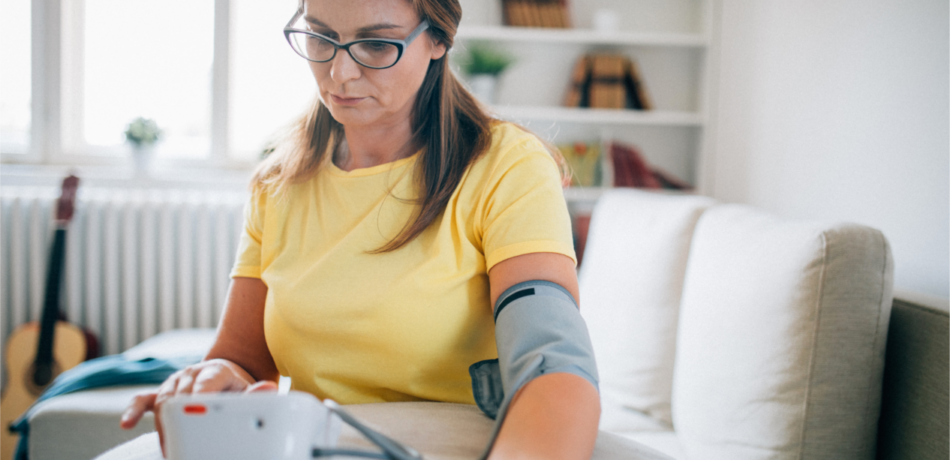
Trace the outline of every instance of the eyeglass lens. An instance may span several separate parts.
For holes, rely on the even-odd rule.
[[[388,67],[394,65],[399,56],[399,50],[397,45],[391,43],[374,41],[356,42],[347,48],[353,59],[364,66],[373,67]],[[291,42],[298,53],[302,56],[313,61],[324,62],[331,60],[334,56],[336,51],[336,45],[322,38],[308,34],[296,32],[290,34]]]

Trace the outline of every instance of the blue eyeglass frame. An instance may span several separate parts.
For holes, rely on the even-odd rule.
[[[283,29],[285,37],[292,49],[299,55],[309,61],[321,63],[332,61],[335,57],[339,49],[344,49],[351,57],[356,62],[362,66],[373,69],[384,69],[392,67],[398,63],[406,48],[423,32],[429,28],[429,22],[424,19],[404,40],[380,38],[360,39],[354,40],[344,44],[334,40],[324,35],[309,31],[290,27],[303,15],[303,10],[299,9]],[[375,67],[367,65],[361,62],[350,52],[349,48],[353,45],[366,42],[382,42],[392,44],[397,47],[398,53],[396,60],[390,65],[382,67]],[[294,45],[291,39],[292,33],[300,33],[321,39],[333,45],[334,49],[333,55],[328,60],[314,60],[305,55],[300,53]]]

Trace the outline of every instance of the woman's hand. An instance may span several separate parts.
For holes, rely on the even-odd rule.
[[[215,342],[203,361],[173,374],[162,384],[158,391],[139,394],[132,401],[120,420],[120,428],[133,429],[148,410],[155,414],[155,422],[164,455],[163,431],[160,416],[160,406],[170,398],[178,395],[196,393],[276,391],[279,373],[267,347],[263,327],[263,321],[267,287],[259,278],[236,277],[232,281]]]
[[[266,379],[256,383],[248,372],[233,362],[223,359],[211,359],[188,367],[171,375],[156,392],[149,392],[136,395],[120,419],[120,427],[124,429],[133,429],[148,410],[155,414],[155,425],[158,432],[163,454],[164,450],[163,430],[160,414],[161,405],[174,396],[198,393],[276,391],[277,383]]]

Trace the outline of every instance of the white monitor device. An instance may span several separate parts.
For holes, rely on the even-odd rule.
[[[210,459],[208,458],[307,460],[312,458],[314,448],[331,449],[335,447],[341,430],[341,419],[311,394],[292,391],[285,395],[274,393],[233,393],[199,394],[171,399],[161,409],[165,435],[166,454],[169,460]]]

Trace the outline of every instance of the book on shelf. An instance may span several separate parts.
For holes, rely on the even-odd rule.
[[[571,28],[572,26],[570,7],[567,0],[558,0],[559,7],[558,11],[559,21],[559,27],[566,28]]]
[[[586,107],[590,105],[588,99],[590,79],[590,60],[588,56],[584,55],[579,58],[572,71],[571,80],[568,90],[565,96],[564,103],[564,107]]]
[[[647,93],[640,73],[639,68],[634,60],[628,60],[625,64],[625,79],[626,89],[628,93],[628,103],[630,108],[642,110],[652,110],[653,106],[652,102]]]
[[[614,170],[614,187],[631,187],[655,189],[691,190],[692,186],[670,174],[650,166],[640,151],[636,147],[614,142],[609,147],[609,154]]]
[[[656,189],[660,188],[660,183],[653,175],[639,150],[632,146],[623,145],[618,143],[613,143],[610,147],[610,157],[613,164],[614,172],[614,187],[631,187]]]
[[[621,55],[593,55],[590,75],[589,106],[593,108],[622,109],[626,107],[626,90],[624,86],[624,66],[625,60]]]
[[[556,10],[557,6],[550,3],[538,3],[537,6],[541,22],[541,27],[550,28],[554,28],[558,27],[557,24],[557,17],[556,19],[557,11]],[[553,6],[555,9],[553,16],[551,9]]]
[[[528,23],[525,13],[522,0],[503,0],[503,23],[507,26],[524,26]]]
[[[577,258],[577,265],[579,268],[582,262],[588,236],[591,218],[591,213],[584,213],[572,216],[572,230],[575,249],[575,253]]]
[[[570,27],[569,12],[567,0],[502,0],[503,22],[506,26],[525,27],[564,28]]]
[[[581,107],[615,109],[651,110],[653,106],[645,87],[638,68],[635,62],[622,55],[606,54],[583,55],[576,63],[571,75],[571,80],[564,99],[564,107]]]
[[[521,3],[525,6],[527,12],[528,22],[527,26],[532,27],[543,27],[541,15],[540,5],[535,1],[526,1]]]

